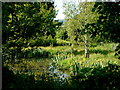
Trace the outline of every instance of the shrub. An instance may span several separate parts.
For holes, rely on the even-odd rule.
[[[108,66],[101,68],[103,67],[89,68],[82,68],[77,75],[73,76],[72,77],[72,83],[76,83],[76,87],[77,86],[81,87],[81,89],[89,89],[90,86],[92,90],[97,90],[95,89],[100,90],[104,90],[108,89],[113,90],[119,90],[120,88],[119,86],[120,82],[119,83],[120,77],[119,79],[120,75],[120,66],[115,65],[111,64],[108,64]]]
[[[8,48],[3,48],[3,52],[2,57],[3,61],[4,61],[8,60],[13,62],[16,60],[14,59],[27,58],[37,58],[46,57],[46,58],[51,56],[51,52],[45,50],[38,47],[39,48],[35,47],[36,48],[32,47],[30,47],[24,48],[26,47],[21,47],[21,51],[18,51],[19,48],[17,47],[12,47]]]
[[[120,58],[120,44],[116,47],[115,52],[116,52],[115,55],[119,60]]]
[[[51,53],[43,49],[39,48],[27,47],[29,48],[22,48],[22,52],[20,53],[24,56],[21,57],[26,58],[36,58],[45,57],[49,57],[50,54]]]
[[[18,73],[14,74],[13,71],[9,70],[9,68],[7,67],[3,67],[3,90],[7,90],[13,88],[13,89],[17,89],[22,88],[26,90],[38,88],[45,88],[54,89],[52,88],[56,89],[61,88],[65,88],[66,86],[65,82],[64,84],[65,81],[62,81],[58,78],[54,78],[52,75],[52,77],[46,74],[43,74],[45,73],[39,75],[39,80],[36,80],[36,75],[35,73],[28,75],[30,74]],[[9,74],[9,78],[8,76]]]
[[[47,36],[49,37],[45,36],[42,36],[44,37],[40,37],[34,38],[29,40],[29,46],[47,46],[54,45],[52,46],[56,45],[56,39],[53,39],[52,36]]]
[[[77,89],[86,90],[90,88],[93,90],[108,90],[106,89],[113,90],[119,90],[120,88],[119,86],[120,84],[120,66],[114,64],[108,64],[108,66],[101,68],[103,67],[90,68],[89,67],[80,69],[78,73],[75,75],[70,76],[68,79],[62,80],[59,78],[53,76],[49,76],[49,75],[44,73],[42,74],[34,73],[29,75],[27,74],[22,74],[20,73],[14,74],[12,71],[5,67],[3,67],[3,89],[16,88],[14,89],[21,88],[27,89],[38,88],[53,88],[57,90],[58,90],[58,88],[62,89],[63,88],[73,88]],[[35,79],[37,75],[38,77],[39,75],[39,79],[37,80]],[[8,77],[9,74],[9,79]]]
[[[65,40],[57,39],[57,45],[63,46],[66,45],[71,45],[71,43],[70,42]]]

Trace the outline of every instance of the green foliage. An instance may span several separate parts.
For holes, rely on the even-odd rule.
[[[63,69],[72,69],[72,68],[75,64],[75,62],[78,62],[79,63],[81,67],[93,67],[97,66],[102,65],[103,67],[107,65],[108,62],[112,63],[117,64],[119,65],[119,61],[116,57],[115,59],[114,53],[115,53],[113,49],[112,50],[112,45],[115,45],[112,43],[106,44],[102,43],[104,44],[100,44],[96,46],[90,46],[89,52],[91,53],[90,57],[91,56],[89,59],[85,59],[84,56],[84,48],[76,47],[71,51],[72,52],[67,54],[69,55],[63,54],[65,55],[67,55],[65,56],[70,58],[63,59],[57,62],[59,63],[57,63],[60,67],[61,65]]]
[[[72,75],[69,79],[61,80],[60,78],[56,78],[52,77],[47,74],[43,73],[44,74],[36,74],[38,73],[30,74],[23,74],[17,73],[15,74],[10,70],[6,67],[3,67],[3,89],[8,89],[12,88],[16,89],[21,88],[27,89],[40,88],[48,88],[57,90],[59,89],[66,88],[83,89],[89,89],[90,86],[92,90],[93,89],[113,89],[118,90],[120,89],[119,84],[120,70],[120,66],[113,64],[107,64],[109,65],[103,68],[102,67],[90,68],[84,68],[80,69],[80,71],[76,74],[78,75]],[[36,76],[40,77],[36,80]],[[9,77],[8,79],[8,75],[9,73]],[[77,67],[76,68],[77,70]]]
[[[118,33],[119,27],[119,20],[120,22],[119,13],[120,7],[119,2],[83,2],[79,4],[77,5],[79,6],[72,5],[75,3],[71,2],[71,3],[66,2],[64,3],[64,7],[65,11],[64,12],[66,16],[66,21],[64,26],[67,31],[70,40],[73,44],[78,42],[75,41],[81,42],[84,41],[84,37],[80,34],[84,34],[89,33],[89,34],[92,39],[92,40],[96,40],[97,42],[104,41],[104,42],[108,41],[119,42],[120,34]]]
[[[29,59],[19,59],[21,60],[16,59],[14,63],[15,64],[5,61],[7,62],[2,65],[7,66],[9,66],[9,70],[5,70],[4,68],[3,72],[4,78],[3,76],[4,84],[3,88],[19,88],[21,87],[26,89],[33,88],[46,88],[50,87],[58,90],[63,88],[88,89],[89,89],[90,86],[92,89],[112,89],[119,90],[119,81],[120,71],[119,60],[114,57],[114,53],[112,47],[112,46],[116,44],[112,43],[106,43],[108,44],[103,43],[98,45],[93,44],[93,46],[90,46],[91,58],[88,59],[84,58],[84,54],[83,49],[82,47],[74,47],[72,50],[70,46],[61,46],[51,47],[53,46],[45,47],[22,47],[21,52],[25,52],[21,55],[25,55]],[[52,74],[48,71],[47,71],[49,67],[49,62],[50,64],[51,62],[55,69],[66,72],[66,71],[69,72],[69,77],[65,79],[61,79],[59,75],[60,74],[52,73]],[[42,58],[40,59],[30,58],[33,55],[40,57],[46,57],[50,55],[53,58]],[[13,50],[16,48],[11,47],[11,50]],[[9,74],[9,79],[8,77]]]
[[[65,13],[65,14],[67,18],[64,26],[68,34],[68,36],[70,40],[73,45],[76,43],[82,42],[85,41],[84,38],[84,34],[86,34],[90,33],[93,28],[90,26],[94,23],[97,22],[99,14],[96,12],[92,12],[92,8],[93,8],[95,3],[93,2],[83,2],[81,3],[77,6],[72,6],[72,4],[68,3],[70,5],[64,4],[67,6],[63,8],[67,9],[65,11]],[[70,13],[71,15],[71,17],[69,17]],[[67,13],[66,12],[69,12],[69,14]],[[71,8],[69,9],[67,8]],[[68,9],[68,11],[67,10]]]
[[[107,39],[103,40],[103,36],[105,39],[107,36],[109,41],[119,42],[119,36],[120,36],[118,32],[119,28],[119,10],[117,11],[115,10],[119,9],[119,3],[107,3],[101,2],[103,3],[93,2],[95,3],[84,2],[80,3],[77,8],[73,3],[65,4],[65,13],[67,17],[65,22],[64,27],[58,27],[63,24],[58,22],[58,20],[54,20],[56,13],[54,3],[50,2],[34,2],[36,3],[29,2],[21,3],[3,2],[2,9],[3,7],[3,36],[2,58],[3,60],[3,89],[16,88],[14,89],[21,88],[27,89],[38,88],[48,88],[53,89],[72,88],[85,90],[90,88],[93,89],[101,89],[99,90],[108,89],[119,90],[120,73],[119,56],[120,51],[119,49],[120,44],[116,47],[116,52],[113,51],[112,48],[113,43],[101,43],[107,41]],[[84,58],[84,46],[83,48],[84,43],[79,43],[84,41],[84,34],[89,35],[88,40],[95,43],[93,43],[89,45],[89,52],[91,53],[90,58]],[[60,74],[58,71],[69,72],[68,78],[65,78],[64,73]],[[51,62],[54,70],[58,70],[50,73],[49,67]],[[116,53],[117,59],[113,54]],[[91,39],[93,35],[97,36]],[[93,39],[98,43],[93,42]],[[72,44],[72,50],[70,45]],[[62,46],[56,46],[60,44]]]
[[[71,85],[74,84],[74,85],[80,87],[82,88],[80,89],[89,89],[90,86],[92,90],[93,89],[114,89],[119,90],[119,81],[118,79],[120,75],[120,66],[119,66],[112,64],[107,64],[109,65],[103,68],[102,67],[90,68],[85,68],[81,69],[78,75],[72,77],[73,82]],[[75,85],[74,83],[76,83]],[[93,86],[95,87],[92,87]]]
[[[62,46],[66,45],[70,45],[72,44],[68,41],[60,39],[57,39],[57,45]]]
[[[53,20],[55,17],[55,10],[53,4],[55,3],[47,2],[43,2],[39,3],[41,2],[29,3],[31,2],[23,3],[16,3],[4,2],[3,5],[3,18],[6,20],[3,22],[3,34],[8,34],[7,37],[7,39],[3,41],[4,44],[6,40],[12,39],[14,40],[15,38],[17,39],[21,37],[25,39],[29,39],[30,37],[35,36],[37,37],[38,36],[51,35],[53,38],[55,35],[54,36],[55,32],[55,30],[54,32],[55,26],[58,24],[53,21]],[[4,18],[8,17],[8,19],[6,19]],[[9,9],[4,9],[4,8],[8,8]],[[10,9],[12,10],[9,10]],[[7,13],[8,12],[10,13]]]
[[[118,33],[119,31],[120,17],[119,18],[120,7],[119,2],[96,2],[93,9],[91,10],[94,12],[100,13],[98,14],[100,15],[98,20],[93,27],[95,31],[93,32],[94,34],[93,36],[97,35],[101,36],[101,38],[111,41],[116,42],[120,42],[120,34]]]
[[[14,60],[16,55],[16,57],[21,57],[21,54],[24,52],[21,52],[22,47],[41,46],[56,45],[56,41],[54,37],[55,37],[55,29],[57,29],[56,26],[59,26],[57,21],[54,20],[54,19],[56,15],[55,7],[54,6],[54,2],[34,2],[36,3],[28,2],[3,2],[2,9],[3,9],[2,18],[3,21],[2,26],[3,24],[2,31],[3,37],[2,41],[3,45],[3,58],[4,60],[12,58]],[[32,51],[30,51],[28,56],[25,57],[32,57],[35,55],[32,55]],[[37,57],[40,55],[37,55],[42,53],[39,51],[34,51],[40,53],[36,53]],[[46,54],[45,56],[47,56]],[[12,48],[14,49],[11,49]],[[28,55],[28,52],[27,53]]]
[[[55,78],[43,73],[44,74],[36,74],[38,73],[30,74],[31,75],[23,73],[18,73],[14,74],[13,71],[9,70],[7,67],[3,67],[3,81],[4,79],[3,84],[4,82],[3,87],[3,89],[8,89],[12,88],[16,89],[21,88],[28,90],[28,89],[41,88],[41,89],[44,88],[56,89],[61,88],[66,88],[67,82],[66,84],[64,80],[62,81],[58,78],[55,79]],[[36,80],[36,76],[40,77],[39,78],[39,79]],[[8,75],[9,73],[10,77],[8,78],[7,74]]]
[[[33,58],[34,56],[34,58],[47,57],[49,56],[49,52],[46,51],[40,48],[35,48],[29,47],[27,48],[22,48],[21,52],[22,58]]]
[[[115,51],[115,55],[119,60],[120,58],[120,44],[116,47]]]
[[[40,48],[41,47],[30,47],[24,48],[26,47],[21,47],[21,49],[20,49],[16,47],[6,48],[4,46],[3,51],[2,57],[3,61],[10,60],[8,61],[13,61],[13,63],[16,59],[25,58],[38,58],[47,57],[45,58],[50,57],[51,57],[51,52],[45,50]]]
[[[56,34],[56,38],[60,39],[65,40],[68,38],[67,31],[66,31],[62,29],[60,30],[58,30]]]
[[[44,37],[40,37],[34,38],[29,40],[29,46],[33,46],[31,47],[36,46],[48,46],[52,45],[52,46],[56,45],[57,42],[56,39],[53,39],[52,36],[42,36]]]

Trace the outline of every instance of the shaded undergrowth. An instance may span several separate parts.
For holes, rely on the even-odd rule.
[[[108,50],[96,49],[90,49],[89,52],[91,54],[95,54],[93,53],[98,54],[107,55],[112,52],[114,52],[112,50]],[[74,50],[73,53],[75,55],[83,55],[85,51],[83,50],[78,51]]]
[[[6,67],[3,67],[3,90],[9,89],[12,88],[16,89],[21,88],[25,88],[23,89],[28,90],[34,88],[47,88],[56,90],[64,88],[72,88],[84,90],[89,89],[91,86],[91,90],[119,90],[120,88],[119,86],[120,84],[120,66],[113,64],[108,64],[108,66],[104,67],[103,68],[99,66],[100,67],[92,68],[83,68],[78,71],[76,75],[72,75],[67,79],[61,80],[60,78],[56,78],[56,79],[52,76],[50,76],[44,73],[39,76],[40,79],[39,80],[35,80],[35,75],[33,74],[30,75],[26,74],[18,74],[20,73],[15,74],[10,70]],[[8,76],[9,74],[9,78]]]

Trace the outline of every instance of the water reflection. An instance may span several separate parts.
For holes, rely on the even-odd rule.
[[[57,69],[51,64],[48,70],[49,70],[50,74],[50,75],[60,78],[62,80],[66,79],[66,78],[70,76],[64,72],[60,71]]]
[[[58,69],[55,65],[55,63],[51,60],[53,59],[43,58],[38,59],[32,58],[30,59],[24,59],[23,62],[22,62],[17,65],[13,65],[16,67],[13,67],[14,71],[17,72],[23,72],[29,74],[35,73],[39,74],[43,74],[43,73],[52,77],[58,78],[62,80],[64,80],[64,79],[69,77],[69,74],[65,72],[63,72],[63,71]],[[38,77],[39,80],[41,77]]]

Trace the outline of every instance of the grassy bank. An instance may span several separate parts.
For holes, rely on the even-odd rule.
[[[110,44],[106,44],[98,45],[94,47],[89,47],[90,58],[86,59],[85,57],[84,59],[84,48],[79,47],[75,48],[74,49],[73,54],[72,52],[73,56],[72,54],[71,57],[65,59],[59,60],[58,61],[58,65],[62,66],[62,67],[67,69],[68,68],[72,67],[75,63],[77,63],[84,67],[92,67],[101,65],[102,67],[106,66],[108,62],[112,64],[115,64],[120,65],[120,61],[114,56],[115,53],[113,49],[112,48],[113,44],[114,45],[113,43],[108,43]],[[61,56],[58,56],[59,59]]]

